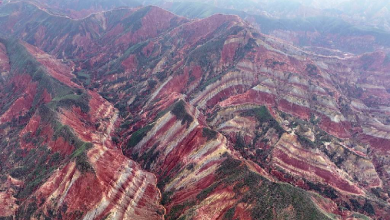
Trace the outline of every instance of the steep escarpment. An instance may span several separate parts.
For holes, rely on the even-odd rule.
[[[389,212],[388,135],[389,96],[386,71],[388,66],[386,53],[377,53],[347,58],[321,56],[302,50],[277,39],[259,33],[237,16],[217,15],[202,20],[187,20],[155,7],[135,9],[117,9],[77,20],[52,15],[34,6],[22,3],[11,3],[0,8],[4,15],[0,23],[3,28],[2,35],[16,37],[28,43],[4,42],[0,49],[2,76],[1,110],[2,160],[2,187],[7,190],[1,195],[8,207],[2,216],[16,215],[20,219],[33,217],[101,219],[202,219],[282,219],[288,216],[294,219],[340,219],[363,218],[386,219]],[[17,20],[20,24],[13,26],[6,22]],[[27,21],[25,11],[33,15]]]

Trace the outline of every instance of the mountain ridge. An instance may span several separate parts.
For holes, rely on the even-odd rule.
[[[2,117],[11,120],[2,124],[0,134],[10,140],[1,147],[12,154],[11,143],[27,148],[17,160],[21,165],[30,164],[37,155],[45,155],[34,172],[44,177],[29,189],[23,186],[23,182],[32,178],[22,169],[11,169],[15,172],[0,184],[8,190],[9,202],[21,206],[6,213],[16,212],[19,219],[49,217],[54,219],[95,218],[122,219],[130,218],[147,219],[151,214],[157,219],[211,218],[216,219],[234,218],[247,219],[270,218],[282,219],[287,216],[297,219],[343,219],[372,217],[385,218],[389,208],[388,201],[387,148],[381,146],[389,141],[387,116],[390,96],[386,91],[386,53],[368,54],[341,59],[307,54],[293,46],[259,33],[238,16],[218,15],[206,19],[188,20],[154,7],[133,11],[125,9],[117,18],[108,12],[90,17],[76,25],[62,26],[54,33],[40,31],[40,40],[32,37],[40,27],[52,27],[47,23],[41,22],[32,27],[21,25],[12,35],[28,42],[23,44],[7,43],[24,49],[37,61],[31,62],[44,68],[44,76],[55,82],[59,81],[61,86],[44,83],[43,88],[52,88],[54,93],[41,92],[45,105],[34,115],[25,114],[23,108],[14,115],[3,115],[9,106],[1,109]],[[15,85],[21,85],[21,93],[34,94],[35,84],[24,78],[14,78]],[[59,169],[46,173],[47,165],[55,151],[59,154]],[[62,35],[64,44],[49,45],[50,41],[61,35],[61,28],[66,34]],[[18,97],[4,96],[2,102],[16,103]],[[14,156],[6,159],[1,161],[11,168]],[[9,68],[6,61],[0,66],[6,71],[15,66],[14,61]],[[52,152],[46,153],[41,143],[46,143]],[[87,197],[90,190],[100,196],[96,198]],[[156,9],[164,18],[155,18]],[[32,22],[39,16],[31,16],[27,23]],[[54,112],[54,117],[46,117],[47,112]],[[20,130],[11,131],[17,122]],[[16,49],[8,55],[19,55]],[[43,81],[38,75],[34,75],[36,81]],[[28,199],[19,200],[20,193]],[[6,35],[8,29],[2,28],[1,32]],[[42,141],[38,139],[43,135],[48,136]],[[382,98],[373,98],[380,93]],[[6,26],[1,19],[0,26]]]

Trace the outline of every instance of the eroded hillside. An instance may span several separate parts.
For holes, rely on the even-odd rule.
[[[189,20],[155,7],[132,9],[116,9],[95,14],[83,19],[75,20],[52,14],[26,3],[11,3],[1,7],[0,32],[3,38],[16,38],[20,40],[3,40],[0,49],[1,64],[0,133],[2,140],[1,180],[3,207],[0,216],[14,216],[18,219],[78,219],[345,219],[387,219],[389,211],[389,146],[390,140],[388,55],[380,52],[342,58],[334,56],[321,56],[300,49],[275,38],[261,34],[237,16],[215,15],[205,19]]]

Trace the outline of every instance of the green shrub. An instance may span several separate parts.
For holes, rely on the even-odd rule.
[[[160,152],[156,150],[158,146],[158,144],[156,144],[139,158],[141,159],[139,160],[144,161],[144,167],[146,170],[150,170],[150,165],[156,161],[158,157]]]
[[[55,132],[53,136],[53,139],[56,140],[60,137],[61,137],[67,142],[71,145],[75,147],[75,149],[78,149],[83,146],[84,142],[83,142],[74,134],[72,130],[69,126],[65,125],[58,124],[57,127],[54,128]]]
[[[216,55],[217,56],[214,60],[219,60],[221,52],[223,48],[224,43],[226,39],[224,38],[220,38],[218,39],[214,39],[207,42],[202,45],[201,45],[192,51],[190,53],[186,62],[188,64],[192,62],[194,62],[198,64],[204,69],[209,69],[213,59],[209,59],[212,55]]]
[[[148,81],[148,85],[150,89],[154,89],[155,87],[158,83],[158,82],[152,79],[151,79],[149,80]]]
[[[166,79],[167,75],[167,73],[165,72],[158,72],[156,75],[157,79],[161,82],[162,82]]]
[[[27,209],[25,206],[20,207],[17,212],[15,217],[17,218],[15,219],[31,219],[31,218],[33,215],[38,209],[38,207],[35,201],[32,202],[27,205]]]
[[[61,161],[62,157],[61,157],[60,153],[57,152],[53,154],[50,159],[49,164],[57,164]]]
[[[70,94],[60,97],[56,97],[51,101],[54,103],[56,103],[55,107],[63,107],[68,108],[72,106],[80,107],[80,108],[84,113],[88,113],[90,109],[89,106],[89,98],[88,94],[84,93],[80,95],[74,94]]]
[[[261,106],[261,107],[248,110],[242,113],[241,115],[245,117],[248,116],[255,117],[260,124],[268,124],[268,127],[274,128],[279,136],[280,137],[285,132],[283,128],[280,125],[273,117],[265,106]]]
[[[221,79],[223,75],[221,74],[220,74],[216,76],[202,81],[200,86],[199,89],[201,91],[202,91],[208,86],[212,84],[213,84]]]
[[[24,167],[19,167],[12,170],[10,174],[11,177],[19,179],[24,177],[27,176],[28,176],[29,172],[29,168],[22,166]]]
[[[307,64],[306,67],[306,72],[311,76],[317,76],[319,74],[317,66],[316,66],[312,64]]]
[[[89,162],[88,158],[86,154],[86,152],[84,152],[80,154],[76,157],[76,166],[78,170],[82,173],[88,173],[86,172],[94,173],[95,171],[91,164]]]
[[[361,209],[361,204],[355,199],[350,199],[350,201],[353,207],[353,211],[354,209],[355,211]]]
[[[236,141],[234,147],[234,148],[238,150],[243,149],[246,145],[244,139],[241,134],[237,133],[236,136]]]
[[[180,215],[190,207],[194,206],[196,204],[195,201],[188,201],[181,204],[180,204],[173,206],[168,214],[167,213],[166,219],[170,220],[171,219],[178,219]]]
[[[200,192],[196,197],[197,199],[201,201],[207,198],[209,194],[210,195],[218,186],[218,183],[215,183],[213,184]]]
[[[367,200],[366,201],[362,209],[368,214],[371,215],[375,215],[375,211],[371,203]]]
[[[231,208],[225,213],[224,218],[224,219],[229,220],[233,220],[233,219],[235,213],[235,209],[237,208],[233,207]]]
[[[153,128],[154,124],[150,124],[138,130],[132,134],[128,142],[127,143],[127,149],[135,147],[147,134],[152,128]]]
[[[204,127],[202,131],[202,136],[207,138],[208,142],[210,140],[212,140],[216,138],[218,133],[215,131],[208,128]]]
[[[77,79],[81,81],[85,86],[89,86],[91,83],[91,78],[89,74],[83,71],[79,71],[81,72],[76,72],[76,75]]]
[[[314,142],[310,140],[306,137],[298,133],[296,133],[298,141],[305,147],[313,148],[317,147],[316,146]]]
[[[182,121],[182,125],[186,124],[187,122],[187,127],[193,121],[193,117],[189,114],[187,112],[185,108],[185,102],[182,100],[179,101],[175,103],[173,108],[171,111],[172,114],[176,116],[177,119]]]

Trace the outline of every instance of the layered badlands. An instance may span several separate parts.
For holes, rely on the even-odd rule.
[[[9,177],[3,186],[7,190],[1,193],[2,203],[1,216],[9,216],[17,214],[17,218],[29,218],[19,213],[29,212],[28,217],[49,216],[61,219],[73,219],[77,218],[92,219],[98,219],[109,216],[113,219],[161,219],[165,209],[158,203],[162,196],[156,186],[156,177],[152,174],[145,171],[136,163],[123,155],[111,140],[111,135],[118,123],[118,112],[112,105],[95,92],[89,91],[88,114],[83,113],[79,107],[65,106],[65,108],[58,108],[54,119],[63,126],[69,126],[77,137],[82,141],[90,144],[91,148],[88,151],[87,158],[94,172],[85,172],[78,170],[75,160],[63,160],[58,168],[52,171],[47,179],[25,200],[17,200],[17,191],[28,183]],[[23,136],[30,133],[36,138],[42,138],[41,146],[45,146],[53,152],[59,152],[66,157],[76,150],[71,142],[61,137],[55,140],[52,122],[44,118],[49,115],[43,115],[37,110],[33,115],[26,119],[26,125],[20,132],[18,137],[21,143],[20,147],[31,150],[37,147],[32,143],[25,143]],[[16,115],[23,115],[25,111],[31,107],[34,98],[40,95],[35,92],[37,83],[32,81],[27,70],[25,75],[10,71],[7,76],[11,82],[19,79],[18,90],[25,91],[11,106],[12,116],[6,110],[2,116],[9,121]],[[25,49],[41,64],[47,75],[72,88],[82,88],[71,81],[72,74],[70,68],[51,56],[30,45],[24,44]],[[31,96],[31,101],[22,103],[18,100],[27,96]],[[35,203],[35,209],[23,209]],[[8,158],[3,164],[12,163],[12,159]],[[50,96],[43,101],[50,104]],[[7,136],[7,130],[2,130],[2,135]],[[13,126],[2,121],[3,125]],[[38,200],[40,206],[36,206]]]
[[[376,53],[344,58],[317,55],[300,49],[278,39],[260,34],[236,16],[217,15],[201,20],[188,20],[154,7],[135,9],[121,9],[96,14],[81,20],[53,16],[31,5],[14,2],[3,7],[4,19],[0,21],[1,35],[21,39],[21,45],[51,80],[62,86],[57,88],[42,87],[38,78],[26,68],[24,72],[19,72],[10,56],[19,52],[10,50],[8,43],[0,46],[2,81],[0,134],[5,141],[1,146],[11,155],[13,146],[19,146],[23,153],[22,158],[28,158],[29,152],[45,145],[52,155],[60,153],[60,161],[29,194],[21,197],[27,178],[9,172],[29,161],[2,158],[2,174],[0,198],[3,202],[1,216],[65,219],[254,219],[262,218],[283,219],[286,215],[296,219],[363,219],[367,216],[373,219],[388,219],[390,184],[389,162],[390,125],[388,120],[390,99],[386,56]],[[28,26],[24,14],[27,10],[32,14],[28,20],[45,18],[43,22]],[[71,134],[68,139],[57,132],[62,127],[70,128]],[[41,113],[48,107],[53,118]],[[86,72],[91,82],[87,83],[81,75]],[[40,140],[39,146],[25,137]],[[12,95],[8,95],[9,84],[13,85]],[[20,25],[14,26],[8,22],[18,20]],[[53,25],[59,22],[66,25],[62,28]]]

